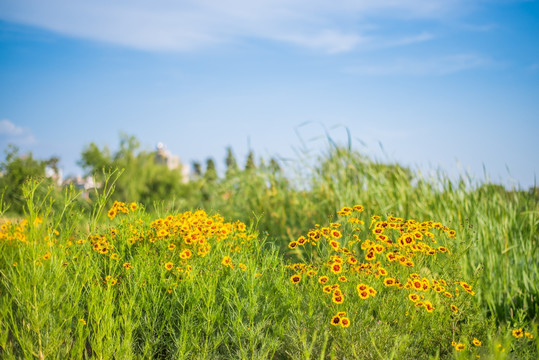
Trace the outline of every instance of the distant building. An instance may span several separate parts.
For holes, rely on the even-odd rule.
[[[47,166],[45,169],[45,176],[53,180],[54,184],[58,185],[58,186],[62,185],[63,181],[63,173],[61,169],[56,169],[53,167]]]
[[[89,191],[96,188],[100,188],[102,184],[98,183],[96,184],[92,176],[83,177],[79,175],[75,177],[69,177],[62,183],[64,186],[72,184],[79,190],[82,190],[82,197],[88,200],[89,196]]]
[[[155,160],[156,163],[165,165],[171,170],[180,169],[182,176],[182,182],[187,183],[189,180],[190,174],[190,170],[188,166],[181,163],[179,156],[172,155],[166,148],[163,143],[159,142],[156,147]]]

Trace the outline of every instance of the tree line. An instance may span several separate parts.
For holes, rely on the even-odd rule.
[[[231,147],[226,147],[225,172],[219,177],[215,160],[211,157],[206,159],[204,166],[200,161],[191,162],[189,175],[182,173],[181,167],[170,168],[164,163],[156,160],[156,151],[141,150],[140,141],[134,136],[120,133],[118,149],[113,152],[108,146],[100,147],[93,142],[83,147],[78,164],[82,169],[85,177],[92,176],[97,187],[104,181],[106,174],[117,169],[123,172],[115,184],[115,190],[111,200],[137,201],[151,208],[169,202],[173,199],[201,206],[211,200],[216,187],[220,181],[226,181],[259,168],[279,172],[280,167],[276,159],[271,158],[267,167],[261,158],[257,167],[253,151],[249,152],[243,169],[240,168]],[[63,187],[68,185],[69,179],[62,184],[58,184],[53,177],[47,175],[47,168],[49,174],[58,174],[60,158],[38,159],[31,152],[21,153],[19,148],[10,144],[4,151],[4,159],[0,164],[0,196],[2,193],[4,203],[9,205],[9,212],[15,214],[23,214],[25,201],[22,191],[22,185],[29,179],[40,179],[44,182],[43,191],[54,187],[59,207],[61,204],[61,192]],[[88,191],[87,198],[80,198],[81,206],[92,201],[92,191]]]

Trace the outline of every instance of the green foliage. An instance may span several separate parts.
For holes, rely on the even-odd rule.
[[[232,176],[236,174],[238,170],[238,167],[236,159],[234,155],[231,147],[227,147],[226,151],[227,153],[225,160],[226,170],[226,176],[228,177]]]
[[[254,159],[254,155],[253,151],[249,151],[246,162],[245,169],[247,172],[256,168],[256,165]]]
[[[383,277],[347,270],[348,281],[337,280],[337,275],[329,273],[325,264],[337,254],[344,257],[348,252],[334,252],[320,240],[319,258],[292,265],[270,241],[256,232],[256,223],[248,227],[238,222],[228,223],[219,215],[211,216],[202,211],[170,214],[159,219],[140,208],[140,204],[115,204],[107,219],[90,228],[77,226],[83,219],[78,214],[75,200],[79,194],[67,191],[62,211],[53,211],[51,198],[36,196],[43,183],[29,182],[24,188],[28,218],[22,221],[3,223],[0,234],[0,357],[4,359],[28,358],[77,359],[104,358],[163,358],[228,359],[232,358],[275,359],[351,358],[372,359],[431,359],[504,358],[536,359],[539,344],[536,325],[527,322],[523,313],[516,314],[514,323],[498,328],[479,309],[479,304],[468,294],[455,295],[449,302],[458,304],[459,314],[452,314],[441,294],[422,292],[435,306],[434,313],[419,308],[404,295],[407,291],[383,285]],[[460,278],[462,267],[458,260],[467,250],[462,248],[433,258],[415,259],[418,273],[429,278],[447,279],[448,291],[455,292],[452,281]],[[339,283],[347,300],[342,304],[330,302],[331,294],[323,293],[318,277],[328,273],[331,283]],[[354,224],[341,217],[342,237],[335,235],[343,247],[349,242],[349,232],[358,233],[364,239],[370,231],[367,223],[359,233]],[[99,194],[94,213],[103,212],[102,206],[111,195],[116,174],[105,174],[106,188]],[[186,244],[193,234],[205,234],[205,244],[210,245],[205,255],[193,253],[187,260],[180,255],[187,249],[200,249],[202,243]],[[377,294],[366,300],[359,299],[355,290],[358,281],[367,283],[377,289]],[[413,269],[386,262],[385,267],[391,276],[404,280]],[[348,328],[330,325],[333,315],[343,310],[352,323]],[[455,246],[458,242],[441,235],[440,245]],[[512,336],[510,332],[520,328],[534,338]],[[458,352],[450,341],[466,345],[464,351]],[[302,280],[294,285],[291,274],[301,274]],[[482,346],[471,345],[474,338],[480,339]],[[307,273],[311,268],[319,273],[311,276]],[[218,230],[209,232],[215,224]]]
[[[212,158],[208,158],[206,162],[206,170],[204,174],[204,180],[209,183],[213,183],[217,180],[218,176],[215,163],[213,159]]]
[[[327,152],[313,161],[300,159],[284,172],[262,167],[248,173],[240,172],[235,177],[221,180],[212,188],[212,196],[200,201],[188,202],[194,206],[220,211],[223,215],[247,221],[255,214],[262,215],[259,224],[260,231],[269,233],[282,250],[286,252],[286,244],[295,239],[314,223],[324,223],[342,204],[361,203],[367,207],[380,209],[382,214],[399,214],[406,218],[435,219],[453,219],[449,225],[455,227],[459,235],[458,249],[463,251],[462,264],[469,277],[478,271],[482,273],[478,298],[484,309],[501,321],[511,321],[518,309],[524,309],[531,320],[539,314],[539,263],[534,260],[539,258],[539,205],[537,191],[506,190],[498,185],[476,183],[465,176],[455,183],[439,170],[433,178],[426,178],[420,173],[399,165],[376,162],[355,151],[339,146],[330,146]],[[303,254],[290,251],[289,256],[302,258]]]
[[[45,178],[45,167],[52,162],[55,166],[58,159],[44,160],[36,160],[31,153],[20,155],[17,146],[9,145],[5,152],[5,160],[0,163],[0,191],[4,191],[4,202],[9,205],[9,210],[18,214],[22,213],[23,206],[25,202],[22,189],[23,184],[30,178]],[[46,178],[47,183],[52,184],[52,180]]]
[[[121,168],[125,174],[116,181],[116,188],[112,200],[132,199],[152,206],[160,201],[181,195],[183,191],[182,183],[183,179],[180,169],[170,169],[164,164],[160,163],[158,156],[155,152],[139,151],[140,143],[135,137],[121,134],[119,148],[114,154],[105,146],[102,150],[94,143],[87,145],[83,150],[79,164],[90,175],[94,176],[98,184],[102,184],[105,178],[103,170],[108,171]]]
[[[135,287],[117,287],[113,290],[85,287],[81,294],[66,292],[79,285],[71,278],[79,276],[86,282],[103,277],[115,268],[86,248],[70,248],[70,255],[87,259],[66,270],[59,266],[43,271],[33,265],[24,269],[11,265],[26,255],[37,259],[49,250],[46,240],[21,252],[3,246],[0,273],[2,279],[0,316],[11,321],[10,327],[0,320],[0,358],[28,357],[54,353],[58,348],[50,334],[61,334],[73,347],[57,356],[86,358],[96,354],[106,357],[133,357],[143,353],[145,357],[210,358],[415,358],[419,352],[425,358],[469,358],[476,353],[488,358],[535,358],[538,350],[537,324],[539,288],[539,194],[536,188],[524,191],[474,181],[465,175],[454,182],[440,170],[432,178],[398,164],[375,161],[347,147],[332,145],[316,159],[305,157],[292,162],[261,159],[257,168],[252,153],[249,169],[238,170],[231,148],[227,149],[226,176],[219,178],[213,158],[207,160],[204,174],[200,165],[189,183],[182,183],[180,174],[155,161],[155,153],[140,151],[136,138],[122,136],[119,151],[114,153],[90,143],[83,152],[81,164],[102,185],[92,197],[94,212],[82,215],[79,199],[67,190],[63,198],[46,186],[48,181],[24,182],[28,175],[37,176],[44,163],[29,157],[19,157],[12,147],[2,166],[2,185],[16,190],[6,190],[0,205],[0,214],[9,206],[22,212],[24,201],[26,214],[34,219],[43,216],[49,229],[63,229],[57,239],[67,245],[70,240],[109,230],[104,212],[113,200],[143,202],[150,211],[141,219],[147,224],[150,218],[183,210],[204,209],[245,223],[256,222],[262,240],[251,260],[248,274],[237,270],[222,273],[208,264],[207,272],[215,270],[214,278],[179,284],[173,305],[163,296],[163,278],[157,277],[148,283],[148,292]],[[331,317],[327,305],[317,295],[300,298],[319,284],[304,278],[299,287],[289,282],[290,273],[277,267],[281,263],[317,261],[324,257],[315,252],[286,246],[315,225],[336,220],[335,211],[348,204],[361,204],[386,216],[393,215],[425,221],[439,219],[458,232],[450,250],[456,255],[449,267],[430,262],[421,264],[421,268],[437,267],[439,272],[461,272],[463,277],[471,280],[476,296],[463,306],[470,315],[463,323],[430,322],[423,314],[412,319],[381,310],[383,304],[403,308],[382,292],[375,306],[361,310],[352,320],[362,328],[352,335],[323,326]],[[44,323],[37,320],[51,316],[53,304],[61,316],[69,317],[57,299],[80,303],[82,299],[92,306],[84,306],[73,312],[88,320],[91,312],[99,324],[81,328],[77,319],[71,320],[68,330],[59,319]],[[455,327],[461,326],[460,337],[469,348],[472,337],[482,333],[484,346],[474,352],[456,352],[445,341]],[[146,266],[152,247],[131,252],[118,243],[117,248],[124,249],[131,262]],[[516,338],[507,333],[522,326],[535,335],[534,339]],[[50,298],[40,292],[39,283],[58,288],[58,292]],[[53,237],[54,231],[33,227],[32,237]],[[17,291],[30,278],[37,278],[29,289]],[[127,232],[125,225],[115,224],[123,237]],[[126,169],[117,180],[115,169]]]

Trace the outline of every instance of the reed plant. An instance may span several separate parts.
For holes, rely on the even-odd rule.
[[[25,183],[26,213],[22,219],[3,221],[0,230],[0,358],[21,358],[180,359],[296,359],[333,358],[390,359],[413,358],[501,358],[536,359],[538,352],[537,327],[529,309],[512,302],[507,322],[497,315],[495,306],[489,315],[490,303],[507,306],[506,298],[492,297],[486,282],[494,277],[485,258],[483,243],[486,225],[503,224],[492,232],[509,231],[506,249],[535,235],[527,221],[534,221],[536,214],[523,203],[490,211],[488,198],[473,208],[488,214],[473,217],[465,196],[470,190],[459,190],[447,196],[448,189],[428,190],[417,184],[393,189],[407,172],[373,165],[369,177],[353,189],[351,179],[340,185],[342,176],[355,174],[344,161],[365,161],[346,150],[323,166],[308,186],[298,189],[281,174],[261,171],[236,180],[235,189],[220,181],[212,185],[216,195],[207,209],[164,208],[148,212],[139,202],[109,202],[118,173],[109,173],[91,212],[77,208],[78,192],[66,188],[62,211],[53,211],[53,198],[41,192],[39,180]],[[501,259],[522,259],[522,249],[501,253]],[[508,263],[532,275],[535,264]],[[506,273],[506,279],[519,280],[517,271]],[[524,298],[533,296],[533,290],[521,290]],[[507,220],[506,208],[518,212]],[[471,199],[483,190],[470,191]],[[263,199],[279,198],[268,205]],[[499,221],[485,220],[489,214]],[[241,191],[251,186],[251,194]],[[266,216],[271,211],[282,216]],[[239,206],[242,197],[248,205]],[[447,205],[430,203],[435,199]],[[227,216],[233,210],[237,217]]]

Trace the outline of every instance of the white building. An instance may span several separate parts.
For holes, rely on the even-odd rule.
[[[181,163],[179,156],[172,155],[166,148],[163,143],[159,142],[156,148],[155,162],[159,164],[163,164],[167,166],[171,170],[180,169],[182,176],[182,182],[186,183],[189,179],[190,174],[190,170],[188,166]]]

